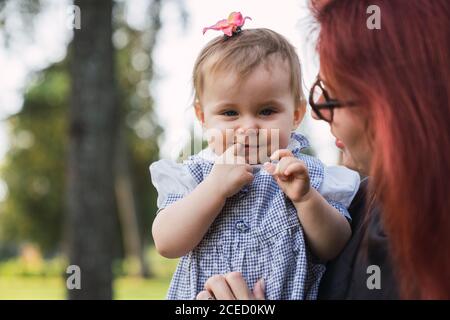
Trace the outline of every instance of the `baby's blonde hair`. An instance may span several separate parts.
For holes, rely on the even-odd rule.
[[[305,99],[301,87],[301,69],[299,59],[294,47],[290,44],[286,38],[274,31],[264,28],[258,28],[256,29],[246,29],[231,37],[219,36],[210,41],[203,49],[200,53],[195,63],[193,71],[194,101],[199,101],[204,87],[204,80],[206,72],[212,74],[217,71],[230,70],[237,73],[242,80],[252,72],[257,67],[262,63],[267,63],[270,58],[281,58],[282,62],[287,61],[289,66],[290,76],[290,85],[296,105]]]

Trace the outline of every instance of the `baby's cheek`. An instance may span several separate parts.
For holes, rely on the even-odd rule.
[[[226,151],[229,147],[235,143],[234,139],[234,131],[230,129],[229,129],[224,132],[222,132],[223,139],[223,143],[222,145],[223,151]]]
[[[282,130],[276,129],[271,132],[270,136],[268,136],[268,152],[271,156],[274,152],[280,149],[285,149],[288,147],[290,138],[290,132],[283,132]]]
[[[207,130],[206,135],[206,139],[208,142],[208,146],[213,149],[215,153],[220,155],[220,154],[224,153],[227,148],[231,145],[233,144],[233,130],[231,130],[227,129],[227,130],[215,128],[211,128]]]
[[[286,149],[288,147],[289,143],[289,141],[290,137],[288,136],[284,137],[284,138],[280,140],[280,144],[279,145],[280,149]]]
[[[217,141],[214,143],[213,148],[216,154],[220,155],[224,153],[226,151],[227,147],[227,143],[225,139],[221,139]]]

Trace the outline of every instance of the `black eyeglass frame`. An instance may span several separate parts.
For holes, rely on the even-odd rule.
[[[329,94],[324,87],[322,80],[318,76],[316,80],[310,90],[309,99],[309,103],[311,107],[320,119],[330,123],[333,121],[334,111],[335,108],[339,108],[351,106],[355,106],[357,104],[353,101],[340,101],[336,99],[330,98]],[[314,103],[314,91],[317,85],[322,90],[322,94],[326,101],[322,103]],[[327,119],[321,112],[322,109],[330,110],[331,118]]]

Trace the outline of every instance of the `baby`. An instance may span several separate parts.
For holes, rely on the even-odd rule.
[[[343,167],[326,167],[317,159],[300,152],[309,145],[307,139],[295,131],[305,115],[306,105],[301,88],[301,73],[299,60],[294,48],[284,37],[268,29],[246,29],[234,28],[230,36],[219,36],[207,44],[197,59],[193,72],[196,117],[209,134],[208,147],[182,163],[165,160],[156,161],[150,167],[152,181],[158,192],[158,213],[153,223],[152,232],[158,253],[168,258],[182,257],[171,282],[167,299],[194,299],[211,275],[240,271],[251,288],[258,280],[263,279],[267,299],[316,299],[320,279],[325,269],[324,262],[336,256],[351,236],[348,208],[359,186],[359,174]]]

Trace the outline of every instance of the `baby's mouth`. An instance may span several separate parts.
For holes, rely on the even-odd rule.
[[[246,147],[257,147],[259,144],[259,137],[256,135],[238,135],[234,137],[234,143],[242,144],[243,145]]]
[[[267,154],[266,146],[264,145],[256,145],[246,144],[243,146],[245,146],[243,150],[243,154],[248,161],[248,163],[252,165],[255,164],[261,164],[268,160],[269,158]]]

